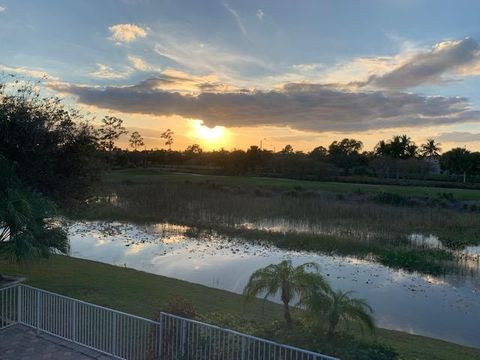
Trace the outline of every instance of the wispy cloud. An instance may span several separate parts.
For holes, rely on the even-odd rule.
[[[176,92],[184,94],[198,94],[202,92],[229,92],[237,90],[233,86],[222,83],[214,74],[199,76],[188,74],[179,70],[167,68],[156,76],[147,79],[134,86],[137,92],[147,91],[161,91]]]
[[[438,138],[439,141],[450,142],[460,143],[473,142],[479,142],[480,140],[480,133],[464,132],[446,132],[439,135]]]
[[[7,9],[5,6],[1,6],[0,4],[0,13],[6,11]]]
[[[254,56],[233,50],[223,45],[222,46],[210,43],[204,42],[197,38],[191,32],[180,29],[176,27],[173,29],[167,25],[164,25],[151,34],[154,42],[154,51],[158,54],[195,73],[215,73],[220,78],[226,80],[231,80],[240,78],[239,73],[247,72],[252,70],[258,73],[260,71],[270,71],[270,65],[264,61]]]
[[[136,70],[143,71],[148,71],[152,69],[152,66],[150,65],[142,59],[142,58],[130,55],[128,58],[131,63]]]
[[[260,20],[263,20],[264,16],[265,15],[263,10],[261,9],[257,9],[256,13],[256,17]]]
[[[58,80],[58,78],[50,74],[43,70],[24,67],[14,67],[6,65],[0,64],[0,72],[3,72],[11,74],[19,74],[24,75],[28,77],[35,78],[53,80]]]
[[[102,79],[121,79],[125,78],[131,74],[131,70],[129,69],[123,70],[125,71],[116,70],[106,64],[98,63],[96,64],[97,68],[96,70],[89,73],[91,76]]]
[[[226,1],[223,1],[223,5],[233,17],[235,20],[238,27],[244,36],[246,36],[248,35],[246,29],[240,16],[237,11],[230,6]]]
[[[111,34],[111,39],[116,41],[120,43],[123,42],[131,42],[139,38],[143,38],[147,36],[147,31],[144,29],[134,24],[119,24],[111,26],[108,28]]]

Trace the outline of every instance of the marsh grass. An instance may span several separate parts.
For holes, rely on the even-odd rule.
[[[204,227],[216,227],[220,225],[234,227],[247,223],[259,224],[276,219],[280,219],[290,225],[294,232],[297,225],[319,229],[324,233],[361,240],[372,238],[385,239],[397,239],[413,233],[434,234],[448,247],[455,249],[468,245],[480,245],[480,216],[476,213],[433,207],[411,206],[398,206],[370,201],[368,197],[354,195],[340,199],[333,193],[304,191],[292,196],[291,191],[280,191],[276,189],[249,189],[223,186],[213,183],[165,183],[163,184],[112,184],[103,188],[103,195],[115,193],[118,197],[117,204],[106,202],[93,203],[75,213],[76,216],[92,219],[117,219],[140,222],[161,221],[177,222]]]
[[[406,206],[402,198],[382,194],[373,199],[357,192],[341,197],[334,193],[313,191],[300,188],[286,190],[278,188],[249,188],[206,182],[187,182],[180,183],[169,182],[161,183],[108,183],[103,186],[96,201],[91,201],[82,208],[69,215],[73,217],[90,220],[118,220],[138,222],[167,222],[191,226],[190,232],[214,231],[219,234],[254,241],[263,241],[284,249],[315,251],[329,254],[348,255],[364,258],[373,255],[374,259],[387,266],[437,275],[448,272],[460,272],[453,253],[447,249],[432,249],[415,246],[407,239],[413,233],[436,235],[447,248],[456,249],[480,243],[480,217],[475,213],[425,206]],[[196,233],[191,236],[201,237],[205,235]]]

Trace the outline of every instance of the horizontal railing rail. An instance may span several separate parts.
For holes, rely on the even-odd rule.
[[[158,321],[148,319],[25,285],[19,284],[9,287],[0,289],[0,329],[13,325],[18,323],[95,350],[119,359],[138,360],[182,360],[186,359],[203,360],[339,360],[333,357],[260,338],[217,326],[161,312]]]

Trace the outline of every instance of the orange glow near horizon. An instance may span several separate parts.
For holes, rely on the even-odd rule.
[[[207,146],[208,148],[215,149],[219,148],[228,144],[228,136],[227,129],[222,126],[216,126],[212,128],[204,125],[203,121],[199,120],[191,120],[192,136],[194,139],[198,139],[201,144]]]

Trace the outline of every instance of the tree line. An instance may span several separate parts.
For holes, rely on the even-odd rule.
[[[442,153],[441,144],[433,139],[428,139],[425,143],[418,145],[407,135],[396,135],[389,139],[379,141],[372,151],[365,151],[362,141],[350,138],[334,141],[327,147],[319,146],[308,152],[297,151],[289,144],[276,152],[253,145],[246,150],[237,149],[229,151],[224,149],[209,151],[204,151],[199,144],[192,144],[182,151],[170,149],[173,141],[171,130],[167,130],[169,134],[168,149],[143,150],[139,151],[133,139],[141,134],[132,133],[131,142],[132,151],[118,148],[114,149],[114,165],[120,167],[147,165],[154,166],[188,166],[199,169],[203,168],[229,175],[246,175],[251,174],[267,176],[280,176],[305,179],[318,180],[344,176],[367,176],[380,178],[405,179],[439,179],[464,181],[476,181],[480,173],[480,153],[458,147]]]
[[[407,135],[396,135],[389,139],[379,141],[372,151],[365,151],[363,144],[360,140],[348,138],[332,142],[328,147],[318,146],[309,152],[295,151],[292,145],[288,144],[277,152],[253,145],[245,151],[237,149],[230,151],[223,149],[205,152],[198,143],[190,145],[183,151],[171,151],[174,140],[174,132],[169,128],[160,135],[167,149],[141,150],[145,145],[142,135],[137,130],[131,133],[129,143],[132,150],[115,147],[115,143],[122,135],[127,134],[121,119],[107,116],[102,120],[102,124],[97,131],[99,135],[99,149],[110,153],[114,165],[121,167],[142,165],[181,165],[216,168],[226,174],[239,175],[251,174],[288,177],[317,180],[339,176],[373,176],[383,178],[423,179],[432,174],[443,172],[448,175],[458,175],[465,183],[468,179],[476,181],[476,176],[480,176],[480,152],[473,152],[461,147],[454,148],[442,154],[441,144],[431,137],[425,143],[418,145]]]

